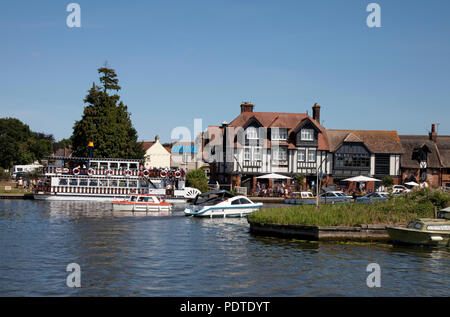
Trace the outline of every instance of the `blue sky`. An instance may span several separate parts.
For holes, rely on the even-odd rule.
[[[122,101],[127,104],[140,140],[153,140],[157,133],[163,141],[169,141],[173,127],[185,126],[193,130],[193,118],[202,118],[204,127],[219,124],[225,120],[230,121],[239,114],[241,101],[253,101],[256,111],[281,112],[311,112],[312,105],[317,101],[322,107],[321,117],[326,128],[396,130],[401,134],[426,134],[432,123],[439,123],[439,134],[450,134],[450,0],[407,0],[376,1],[381,7],[381,28],[369,28],[366,24],[366,7],[371,1],[356,0],[276,1],[253,0],[163,1],[74,1],[81,5],[81,28],[67,28],[66,23],[66,7],[71,1],[19,1],[4,2],[0,11],[0,70],[0,116],[18,117],[34,130],[53,134],[58,139],[71,136],[73,123],[81,118],[84,98],[93,81],[98,81],[97,69],[106,61],[119,75]]]

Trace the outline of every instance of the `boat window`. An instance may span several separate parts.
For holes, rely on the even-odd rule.
[[[118,163],[114,162],[112,163],[110,163],[110,168],[113,169],[117,169],[118,167]]]
[[[141,197],[143,196],[137,198],[139,199],[136,201],[140,202],[144,202],[144,198],[146,197]]]
[[[136,198],[136,196],[131,196],[130,201],[132,202],[136,201],[137,196]]]
[[[232,204],[230,205],[237,205],[241,204],[241,199],[236,199],[230,203]]]
[[[89,182],[89,186],[97,187],[98,183],[98,180],[96,179],[91,179]]]
[[[98,162],[97,162],[93,161],[95,162],[90,162],[90,167],[93,168],[97,168],[98,166]]]
[[[99,182],[100,186],[103,187],[107,187],[108,185],[108,181],[103,179],[102,178]]]
[[[414,223],[416,222],[412,221],[407,225],[407,228],[413,228],[414,227]]]
[[[117,187],[118,183],[117,180],[110,180],[109,182],[109,186],[112,187]]]
[[[335,197],[335,194],[333,193],[328,193],[327,192],[326,197]]]
[[[243,204],[251,204],[251,203],[248,199],[244,198],[242,198],[240,200],[242,205]]]
[[[78,179],[70,179],[69,184],[71,186],[77,186],[78,184]]]
[[[129,187],[137,187],[137,181],[135,180],[130,180],[129,183]]]
[[[128,163],[120,163],[120,168],[123,169],[128,169]]]
[[[120,180],[119,183],[119,187],[127,187],[127,181],[125,180]]]
[[[59,186],[66,186],[67,184],[67,179],[59,179]]]
[[[100,162],[100,168],[107,169],[108,169],[108,163],[106,162]]]
[[[88,184],[88,180],[86,179],[80,179],[79,184],[79,186],[87,186]]]
[[[417,222],[416,224],[415,222],[414,228],[417,229],[422,229],[423,225],[422,223]]]
[[[136,163],[130,163],[129,165],[129,169],[137,169],[138,168]]]

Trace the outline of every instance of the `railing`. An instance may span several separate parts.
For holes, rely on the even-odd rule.
[[[315,162],[297,162],[297,168],[300,169],[315,169],[317,167],[317,163]]]
[[[80,175],[95,176],[99,175],[108,176],[138,176],[142,175],[142,171],[135,169],[115,169],[93,168],[61,168],[50,166],[44,167],[44,173],[51,175]],[[159,171],[149,170],[149,176],[159,177]]]
[[[261,168],[263,164],[262,165],[262,161],[256,161],[244,160],[243,165],[244,168]]]
[[[57,193],[80,194],[87,194],[118,195],[142,194],[147,194],[150,192],[149,189],[143,188],[127,188],[95,187],[90,187],[72,186],[74,187],[68,186],[51,186],[51,193]]]

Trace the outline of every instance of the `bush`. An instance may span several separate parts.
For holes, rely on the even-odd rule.
[[[382,179],[382,183],[385,188],[388,188],[394,185],[394,180],[390,177],[385,177]]]
[[[186,175],[186,186],[195,188],[199,189],[202,193],[206,192],[209,190],[208,185],[208,180],[203,170],[201,169],[190,170]]]

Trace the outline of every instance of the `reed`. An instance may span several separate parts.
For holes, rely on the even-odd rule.
[[[388,201],[372,205],[358,204],[353,203],[347,204],[321,205],[319,211],[312,205],[299,205],[283,208],[265,209],[257,211],[249,215],[249,222],[289,225],[336,226],[354,226],[360,224],[395,224],[406,223],[412,219],[417,218],[434,218],[434,207],[440,209],[450,205],[450,194],[440,191],[428,189],[414,192],[406,196],[392,197]]]

